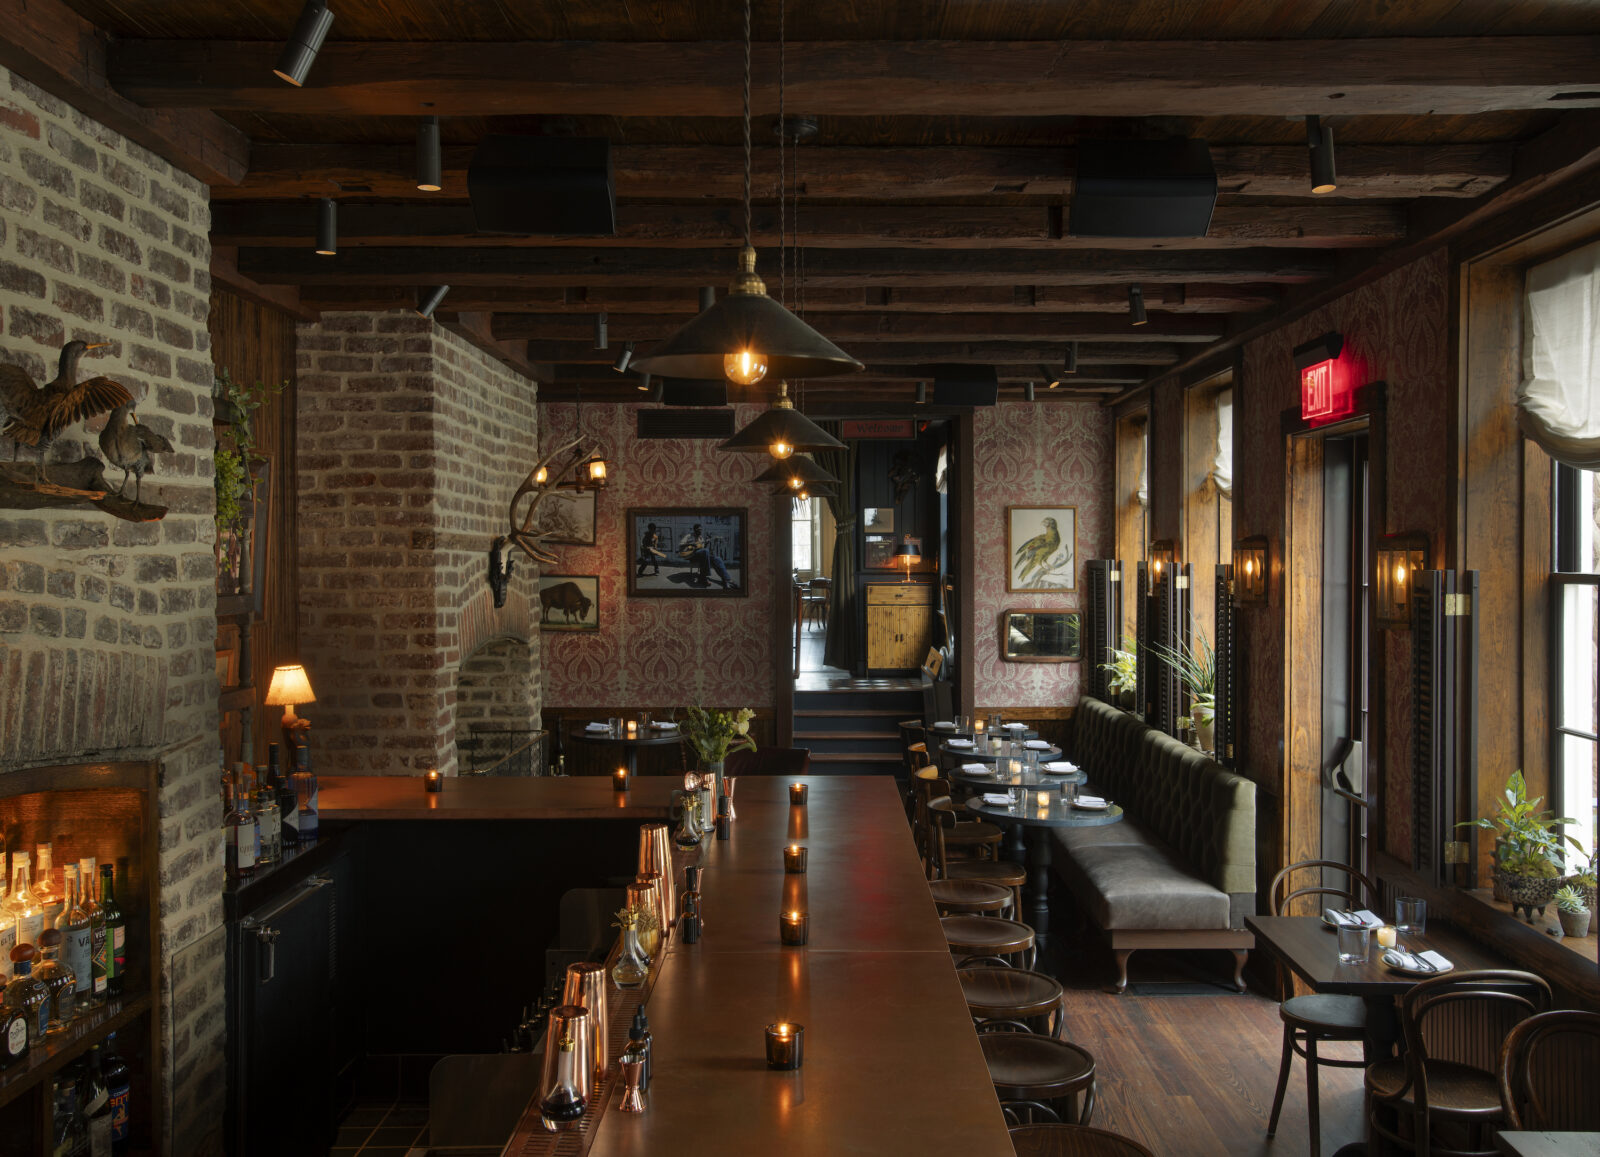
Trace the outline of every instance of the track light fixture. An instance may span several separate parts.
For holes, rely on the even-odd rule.
[[[1068,344],[1062,372],[1067,375],[1077,374],[1078,366],[1079,344],[1076,340]]]
[[[316,254],[328,256],[337,255],[337,202],[328,198],[321,198],[318,204]]]
[[[1319,116],[1310,115],[1306,117],[1307,141],[1309,153],[1312,193],[1321,194],[1333,192],[1337,187],[1333,139],[1331,127],[1322,126]]]
[[[927,383],[924,381],[919,381],[916,385],[916,395],[915,400],[917,405],[922,405],[927,403]]]
[[[652,389],[652,375],[645,373],[640,375],[639,381],[637,385],[637,389],[642,392],[650,392]]]
[[[442,190],[442,150],[439,117],[429,116],[419,119],[416,151],[417,187],[419,191],[436,192]]]
[[[450,289],[450,285],[446,284],[432,288],[423,299],[417,310],[418,314],[423,317],[432,317],[435,311],[444,300]]]
[[[608,315],[605,311],[595,315],[595,331],[594,348],[598,350],[604,350],[608,348]]]
[[[714,286],[706,286],[699,289],[699,307],[702,312],[711,308],[715,303],[716,299]]]
[[[624,344],[622,350],[613,364],[615,371],[619,373],[625,373],[633,357],[635,343],[629,342]]]
[[[1135,326],[1145,325],[1148,321],[1141,286],[1135,285],[1129,287],[1129,313],[1130,323]]]
[[[1024,400],[1028,402],[1032,402],[1036,401],[1035,390],[1035,383],[1031,381],[1024,384]]]
[[[333,15],[323,0],[306,0],[292,34],[280,54],[274,74],[296,88],[303,85],[314,63],[333,21]]]

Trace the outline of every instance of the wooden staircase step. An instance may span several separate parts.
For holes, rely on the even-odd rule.
[[[793,714],[797,718],[803,717],[846,718],[894,718],[897,723],[906,718],[905,709],[845,709],[809,708],[807,709],[796,709]]]
[[[811,752],[810,757],[812,763],[827,762],[850,762],[899,764],[903,757],[897,753],[876,753],[872,752],[848,753]]]

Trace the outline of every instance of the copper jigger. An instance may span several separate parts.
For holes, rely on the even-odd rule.
[[[572,1066],[571,1081],[585,1108],[594,1095],[593,1068],[589,1052],[589,1013],[586,1007],[565,1004],[550,1010],[538,1093],[541,1105],[555,1089],[562,1075],[560,1067],[563,1053],[559,1043],[570,1038],[573,1049],[568,1053]],[[581,1114],[572,1119],[553,1119],[548,1116],[544,1117],[544,1127],[551,1132],[574,1130],[581,1126]]]
[[[662,926],[663,936],[671,923],[671,918],[677,909],[677,890],[675,883],[672,854],[672,836],[669,826],[663,822],[641,825],[638,872],[655,871],[661,873],[663,892],[664,909],[669,919]]]
[[[621,1074],[625,1089],[618,1107],[620,1112],[643,1112],[645,1107],[642,1099],[641,1084],[644,1065],[642,1060],[623,1060],[620,1064]]]
[[[734,794],[737,777],[724,775],[722,782],[722,795],[728,800],[728,817],[730,822],[735,821],[737,817],[734,805]]]
[[[665,944],[668,928],[672,926],[664,907],[665,902],[663,881],[659,872],[650,871],[639,873],[636,883],[649,889],[647,895],[661,930],[661,942]]]
[[[607,968],[602,962],[582,962],[569,965],[566,971],[562,1004],[583,1006],[589,1010],[589,1055],[596,1085],[605,1078],[608,1060]]]
[[[650,913],[653,919],[658,919],[657,905],[652,892],[660,888],[657,881],[643,882],[636,882],[627,886],[627,903],[629,908]],[[662,939],[662,931],[658,924],[654,929],[648,932],[640,931],[639,935],[640,947],[653,962],[657,959]]]

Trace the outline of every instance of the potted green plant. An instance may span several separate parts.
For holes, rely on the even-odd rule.
[[[1576,822],[1566,817],[1552,817],[1550,812],[1538,810],[1543,798],[1528,799],[1525,779],[1520,769],[1510,776],[1496,816],[1464,822],[1457,826],[1476,826],[1496,833],[1495,878],[1497,889],[1504,892],[1515,913],[1521,910],[1530,924],[1536,909],[1541,916],[1560,885],[1566,844],[1582,851],[1579,841],[1561,831],[1562,825]]]
[[[1124,710],[1133,711],[1137,680],[1137,643],[1131,636],[1124,636],[1123,649],[1111,648],[1111,662],[1101,664],[1101,669],[1108,672],[1108,690]]]
[[[1583,900],[1584,906],[1591,911],[1595,908],[1597,899],[1597,887],[1596,870],[1592,860],[1588,867],[1567,878],[1565,883],[1575,888]]]
[[[1588,935],[1592,912],[1577,888],[1569,884],[1560,888],[1554,895],[1563,936],[1582,938]]]
[[[1190,711],[1195,727],[1198,749],[1208,752],[1213,751],[1214,739],[1216,678],[1216,655],[1203,631],[1198,633],[1198,646],[1192,647],[1181,643],[1177,649],[1155,644],[1151,648],[1155,655],[1171,666],[1187,689],[1191,700]]]

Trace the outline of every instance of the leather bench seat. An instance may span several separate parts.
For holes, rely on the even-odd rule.
[[[1082,895],[1096,924],[1105,929],[1228,929],[1230,925],[1230,896],[1197,877],[1189,866],[1172,851],[1150,844],[1103,844],[1073,852],[1073,864],[1087,886]]]

